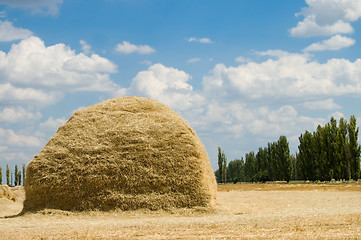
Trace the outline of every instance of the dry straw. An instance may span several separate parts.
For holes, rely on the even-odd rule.
[[[16,196],[11,190],[8,185],[0,185],[0,198],[6,198],[15,202],[16,200]]]
[[[201,206],[208,207],[215,205],[216,191],[216,183],[206,150],[194,131],[185,120],[168,107],[154,100],[137,97],[122,97],[108,100],[78,111],[65,123],[49,141],[42,151],[28,164],[25,186],[26,198],[24,205],[24,211],[32,211],[47,208],[82,211],[83,210],[110,210],[114,209],[129,210],[144,208],[154,210]]]

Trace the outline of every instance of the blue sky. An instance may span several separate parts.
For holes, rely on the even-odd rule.
[[[299,135],[306,130],[313,131],[318,125],[327,123],[332,115],[337,118],[356,115],[360,123],[361,83],[361,2],[357,0],[304,0],[295,1],[273,0],[151,0],[75,0],[0,0],[0,166],[27,163],[41,150],[60,125],[66,121],[74,111],[109,98],[135,95],[154,98],[168,105],[186,119],[196,131],[207,149],[213,168],[217,167],[217,147],[221,146],[230,161],[278,139],[280,135],[287,135],[292,153],[297,151]]]

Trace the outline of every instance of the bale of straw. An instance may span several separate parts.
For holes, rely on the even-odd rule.
[[[201,206],[208,207],[215,205],[216,193],[216,183],[206,150],[194,131],[185,120],[167,106],[160,103],[155,100],[136,97],[123,97],[108,100],[75,112],[67,122],[59,128],[57,132],[49,141],[44,148],[28,165],[25,185],[26,197],[24,204],[24,211],[30,211],[48,208],[79,211],[86,210],[110,210],[114,209],[129,210],[144,208],[153,210]]]
[[[0,198],[6,198],[10,200],[15,202],[16,200],[16,196],[11,190],[8,185],[0,185]]]

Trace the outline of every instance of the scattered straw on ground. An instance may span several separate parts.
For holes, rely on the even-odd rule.
[[[260,191],[251,190],[255,184],[249,184],[249,190],[242,191],[237,183],[232,191],[220,191],[217,195],[218,208],[213,211],[203,211],[199,209],[178,209],[174,211],[152,211],[146,210],[101,212],[97,211],[85,212],[73,212],[57,210],[43,210],[36,213],[27,213],[23,215],[9,218],[0,218],[0,237],[6,239],[143,239],[361,239],[361,207],[359,203],[361,198],[361,192],[343,189],[339,191],[334,189],[317,191],[317,185],[308,185],[309,190],[280,190],[278,186],[269,184],[261,185],[264,190]]]
[[[5,198],[7,199],[15,202],[16,200],[16,196],[11,190],[8,185],[0,185],[0,198]]]

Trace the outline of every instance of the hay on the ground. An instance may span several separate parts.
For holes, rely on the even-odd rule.
[[[193,207],[197,206],[206,207],[215,205],[216,191],[216,183],[206,150],[194,131],[185,120],[168,107],[154,100],[137,97],[124,97],[108,100],[78,111],[65,123],[49,141],[42,151],[28,164],[25,186],[26,198],[24,205],[24,211],[51,208],[69,210],[89,210],[93,209],[104,210],[118,209],[129,210],[144,208],[155,210],[162,209]]]
[[[16,200],[16,196],[11,190],[8,185],[0,185],[0,198],[6,198],[10,200],[15,202]]]

